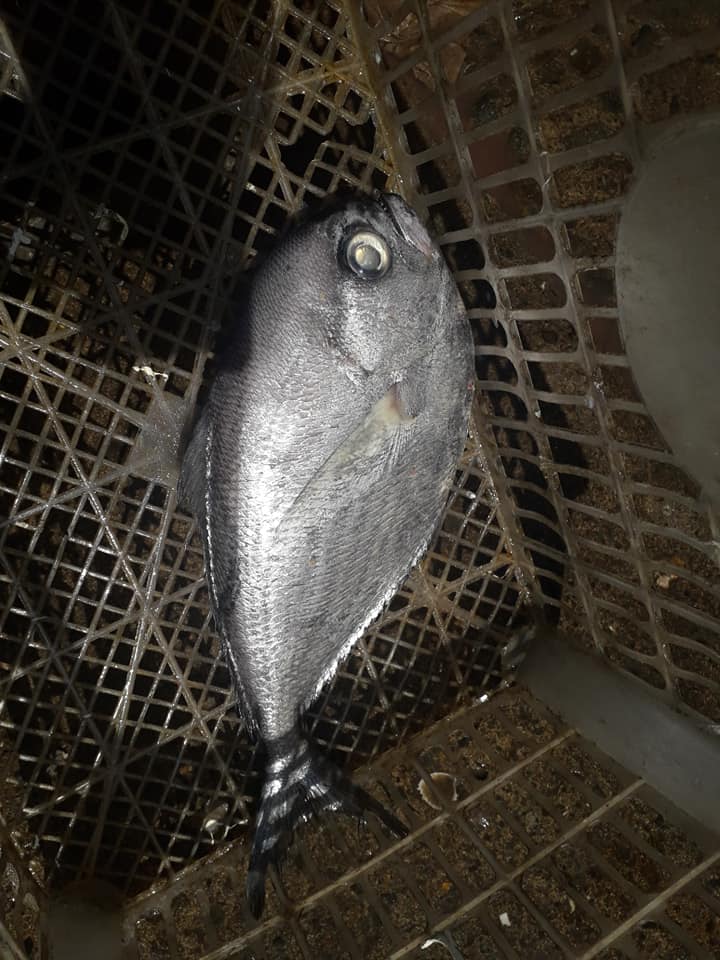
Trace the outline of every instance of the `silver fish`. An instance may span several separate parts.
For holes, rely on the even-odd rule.
[[[445,262],[418,218],[399,196],[380,195],[343,202],[295,225],[254,273],[241,323],[222,360],[183,460],[179,493],[190,503],[204,536],[206,571],[216,625],[232,673],[243,719],[267,749],[267,768],[251,853],[247,890],[250,908],[257,917],[263,909],[266,868],[283,857],[296,824],[323,809],[339,809],[360,817],[369,809],[397,836],[405,833],[404,825],[312,748],[301,732],[299,718],[425,550],[442,511],[466,435],[474,381],[472,337],[461,299]]]

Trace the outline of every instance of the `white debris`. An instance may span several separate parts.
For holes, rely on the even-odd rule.
[[[31,236],[23,231],[19,226],[13,232],[11,239],[10,245],[7,252],[7,259],[11,262],[13,261],[20,246],[24,244],[30,244],[32,240]]]
[[[95,210],[91,211],[91,216],[98,221],[98,230],[104,233],[110,233],[112,223],[118,223],[120,227],[120,234],[116,241],[118,246],[122,246],[127,238],[129,231],[129,227],[127,221],[118,213],[101,203]]]
[[[439,794],[446,802],[454,802],[458,800],[457,783],[457,779],[452,775],[442,772],[434,772],[429,775],[434,788],[435,794]],[[425,803],[436,810],[442,810],[443,808],[434,798],[433,794],[425,779],[421,779],[418,785],[418,791]]]
[[[154,379],[158,379],[165,382],[169,379],[169,374],[166,372],[157,372],[153,370],[151,366],[146,364],[147,365],[135,365],[132,367],[133,371],[144,373],[149,378]]]
[[[444,946],[443,941],[436,938],[430,938],[424,942],[421,946],[421,950],[425,950],[434,944],[438,944]]]
[[[511,927],[511,922],[508,914],[509,913],[505,912],[501,914],[500,913],[499,918],[500,922],[503,927]]]
[[[453,959],[454,960],[462,960],[462,959],[451,939],[451,937],[449,942],[445,934],[439,934],[439,935],[428,938],[421,946],[420,950],[426,950],[432,945],[439,945],[444,948]]]

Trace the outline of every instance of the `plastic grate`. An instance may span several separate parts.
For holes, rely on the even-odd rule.
[[[200,870],[191,867],[163,891],[134,901],[126,916],[126,934],[138,958],[297,956],[364,958],[433,958],[598,957],[710,956],[717,947],[720,903],[717,899],[718,840],[563,725],[534,700],[517,691],[506,691],[429,727],[400,750],[389,751],[365,773],[375,792],[390,799],[412,829],[408,838],[397,844],[368,828],[360,834],[351,822],[340,816],[304,826],[269,897],[268,913],[258,925],[248,918],[242,894],[246,852],[244,840],[233,845]],[[654,953],[665,936],[688,952]]]
[[[623,199],[641,167],[644,145],[680,118],[719,106],[715,44],[720,26],[717,13],[701,2],[671,8],[650,2],[491,2],[475,9],[461,5],[374,2],[368,5],[369,27],[361,37],[378,63],[373,80],[400,134],[394,159],[447,251],[472,250],[456,271],[477,334],[482,416],[500,458],[494,486],[511,501],[519,549],[527,552],[544,602],[558,607],[562,628],[580,642],[600,649],[614,665],[646,682],[704,723],[720,718],[717,664],[719,581],[716,517],[666,446],[643,403],[624,352],[618,320],[614,270],[615,236]]]

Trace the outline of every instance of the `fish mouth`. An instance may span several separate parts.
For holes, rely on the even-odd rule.
[[[384,194],[377,190],[374,195],[374,200],[389,218],[399,236],[416,249],[430,262],[434,253],[434,246],[430,237],[425,228],[416,217],[402,198],[396,194]]]

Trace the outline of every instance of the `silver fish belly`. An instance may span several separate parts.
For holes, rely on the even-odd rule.
[[[461,300],[448,269],[419,220],[399,196],[387,195],[343,202],[295,225],[254,273],[244,316],[220,366],[184,457],[179,494],[190,503],[203,533],[207,575],[216,625],[233,677],[243,718],[267,749],[267,769],[250,861],[247,898],[256,916],[262,911],[266,867],[281,860],[297,822],[322,809],[339,809],[359,817],[372,810],[396,835],[404,832],[403,824],[311,747],[300,731],[299,720],[345,654],[380,611],[427,546],[442,511],[466,434],[474,380],[472,337]]]

